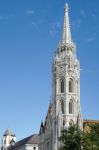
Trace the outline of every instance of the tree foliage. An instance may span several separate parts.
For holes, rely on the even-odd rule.
[[[99,150],[99,124],[89,124],[89,131],[88,131],[84,133],[83,134],[83,150]]]
[[[81,147],[82,143],[81,145],[82,139],[82,132],[75,124],[74,126],[70,126],[68,129],[64,129],[61,134],[60,138],[59,138],[61,145],[59,149],[60,150],[81,150]]]
[[[90,124],[89,126],[89,130],[85,132],[83,130],[83,132],[75,125],[71,126],[70,125],[68,129],[64,129],[61,133],[61,135],[59,139],[61,145],[59,149],[60,150],[99,150],[99,124]]]

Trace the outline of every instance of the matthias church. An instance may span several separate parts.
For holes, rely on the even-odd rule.
[[[53,90],[52,97],[52,102],[49,107],[48,113],[45,120],[44,124],[42,123],[41,122],[40,135],[39,150],[58,150],[60,144],[58,140],[58,137],[60,137],[61,131],[62,129],[66,128],[70,125],[76,124],[76,122],[81,129],[82,129],[83,122],[82,118],[80,102],[80,64],[76,56],[76,46],[72,39],[70,27],[69,14],[69,8],[67,4],[66,4],[64,8],[64,21],[62,38],[58,46],[55,58],[54,59],[52,68],[53,72],[52,71],[53,76],[52,83],[52,92]]]
[[[11,149],[13,145],[13,149],[24,150],[34,150],[32,149],[39,150],[58,150],[60,146],[60,143],[58,139],[60,136],[62,129],[68,128],[70,125],[77,124],[82,131],[84,122],[82,117],[80,101],[80,63],[76,55],[76,44],[74,43],[72,38],[70,25],[69,10],[68,4],[66,4],[64,8],[64,16],[63,29],[62,36],[60,39],[53,62],[52,67],[52,99],[50,104],[48,110],[46,117],[43,122],[41,122],[39,133],[36,135],[32,135],[17,142],[16,143],[16,138],[14,133],[10,130],[12,129],[7,129],[3,136],[2,145],[2,149],[4,150]]]

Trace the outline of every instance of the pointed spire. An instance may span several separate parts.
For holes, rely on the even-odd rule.
[[[70,27],[69,14],[68,16],[69,12],[69,8],[67,3],[66,2],[64,9],[64,23],[63,30],[62,39],[62,43],[63,45],[70,44],[72,42],[71,35]]]
[[[5,132],[3,136],[15,136],[15,135],[12,130],[13,129],[8,128]]]
[[[64,9],[64,11],[65,13],[69,11],[69,8],[67,3],[66,2]]]

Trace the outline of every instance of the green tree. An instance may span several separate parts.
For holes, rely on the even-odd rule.
[[[75,125],[71,126],[70,125],[68,129],[64,129],[61,133],[61,135],[59,139],[59,140],[61,144],[60,148],[58,149],[61,150],[81,150],[82,148],[82,146],[83,132]]]
[[[89,126],[89,130],[87,132],[83,133],[83,141],[82,139],[83,143],[83,150],[99,150],[99,124],[90,124]]]
[[[64,129],[62,132],[60,137],[59,140],[61,144],[60,148],[58,149],[61,150],[99,150],[99,124],[89,124],[88,127],[88,131],[84,132],[83,132],[75,125],[71,126],[70,125],[68,129]]]

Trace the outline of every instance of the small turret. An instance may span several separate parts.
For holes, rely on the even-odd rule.
[[[43,120],[41,123],[39,134],[40,135],[44,133],[44,129]]]
[[[2,144],[2,148],[3,150],[7,150],[7,149],[11,144],[12,139],[15,143],[16,141],[16,136],[15,135],[9,127],[5,132],[3,136]]]

